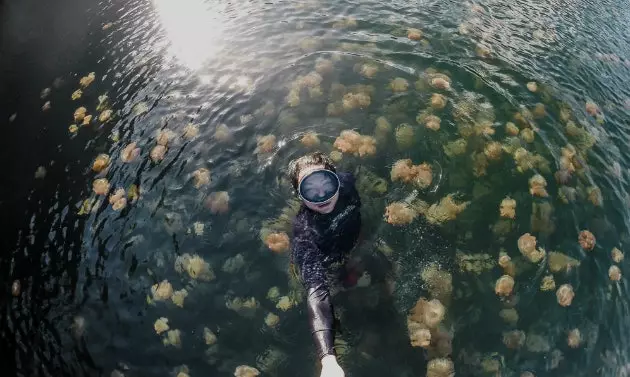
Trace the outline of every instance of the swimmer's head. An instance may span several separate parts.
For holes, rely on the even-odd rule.
[[[314,211],[325,214],[332,212],[337,202],[339,194],[339,182],[334,164],[329,157],[320,152],[315,152],[296,159],[289,164],[289,176],[294,189],[306,206]]]

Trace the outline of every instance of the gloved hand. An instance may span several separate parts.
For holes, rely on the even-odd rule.
[[[321,359],[322,369],[320,377],[345,377],[345,373],[339,365],[335,356],[333,355],[326,355]]]

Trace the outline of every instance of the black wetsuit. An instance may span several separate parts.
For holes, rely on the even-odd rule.
[[[361,226],[361,217],[360,212],[361,202],[355,186],[355,177],[350,173],[338,173],[340,184],[339,200],[330,214],[320,214],[302,205],[294,221],[292,248],[292,259],[298,268],[303,282],[307,290],[307,302],[310,326],[317,349],[319,357],[334,354],[333,312],[329,292],[329,277],[334,274],[336,268],[342,267],[348,254],[357,242]]]

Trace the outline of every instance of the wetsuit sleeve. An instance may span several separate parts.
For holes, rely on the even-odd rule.
[[[347,193],[348,199],[348,203],[352,205],[356,205],[357,207],[361,207],[361,202],[360,197],[355,185],[356,181],[355,176],[351,173],[347,172],[343,172],[338,174],[340,181],[342,185],[345,189]]]
[[[294,238],[292,244],[292,259],[299,269],[302,280],[307,290],[307,305],[309,316],[309,322],[319,358],[328,355],[334,355],[333,310],[326,278],[326,271],[322,263],[323,255],[316,242],[316,232],[311,228],[298,216],[294,225]]]

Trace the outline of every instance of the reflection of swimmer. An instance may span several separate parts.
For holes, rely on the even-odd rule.
[[[292,183],[303,203],[294,221],[291,256],[308,291],[307,303],[312,333],[322,365],[322,377],[343,377],[344,373],[337,361],[334,349],[333,314],[327,277],[334,265],[343,264],[349,252],[357,242],[361,225],[361,217],[360,212],[361,202],[355,186],[355,177],[350,173],[337,173],[331,159],[322,153],[317,152],[297,159],[290,164],[289,173]]]

